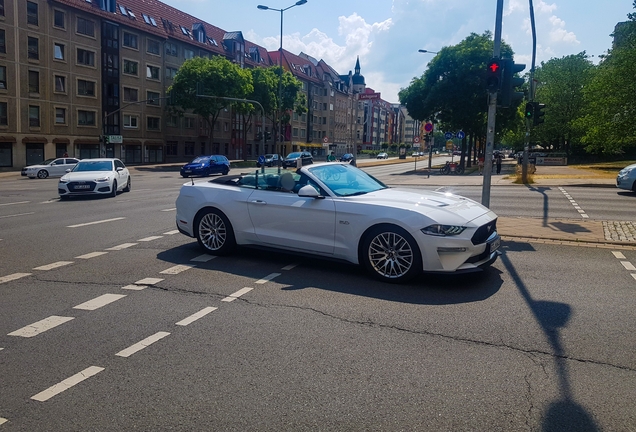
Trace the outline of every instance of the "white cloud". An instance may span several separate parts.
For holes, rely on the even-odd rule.
[[[552,26],[550,33],[550,37],[551,41],[558,42],[564,42],[570,44],[578,44],[580,43],[577,39],[576,35],[572,32],[567,31],[565,28],[565,22],[557,17],[553,15],[548,19]]]

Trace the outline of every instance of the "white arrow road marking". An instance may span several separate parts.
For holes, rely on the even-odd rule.
[[[107,252],[93,252],[87,254],[75,257],[77,259],[88,259],[103,255],[109,253]]]
[[[73,228],[86,226],[104,223],[121,220],[125,219],[125,217],[117,217],[119,218],[115,218],[97,221],[79,224],[78,224],[67,226],[69,228]]]
[[[34,400],[43,402],[62,392],[91,377],[104,370],[104,367],[91,366],[53,386],[31,397]]]
[[[263,284],[275,278],[276,277],[281,275],[281,273],[273,273],[255,282],[255,284]]]
[[[206,307],[200,311],[176,323],[176,325],[185,326],[186,326],[195,321],[214,311],[218,309],[217,307]]]
[[[31,273],[15,273],[6,276],[0,277],[0,283],[3,283],[18,279],[31,275]]]
[[[147,347],[161,339],[171,334],[167,332],[158,332],[153,335],[148,337],[141,341],[115,354],[121,357],[128,357],[137,352]]]
[[[105,294],[88,301],[73,307],[74,309],[89,310],[95,310],[104,306],[120,299],[126,297],[126,295],[116,294]]]
[[[64,323],[74,319],[74,317],[51,316],[49,317],[24,327],[8,334],[8,336],[13,336],[26,337],[28,338],[36,336],[43,332],[51,329]]]
[[[231,302],[235,300],[250,291],[254,289],[253,288],[247,287],[245,287],[230,295],[222,299],[221,301],[226,302]]]
[[[58,262],[52,263],[47,265],[41,266],[34,268],[34,270],[41,270],[45,271],[53,269],[71,264],[73,264],[73,262],[64,261],[60,261]]]
[[[137,245],[137,243],[125,243],[123,244],[109,248],[105,249],[108,251],[116,251],[125,249]]]

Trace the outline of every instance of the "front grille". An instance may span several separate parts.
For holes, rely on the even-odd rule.
[[[93,192],[96,186],[96,183],[87,181],[88,182],[70,182],[67,186],[70,192]]]
[[[471,239],[471,242],[475,245],[481,244],[486,242],[491,235],[496,231],[496,219],[480,227],[479,227]]]

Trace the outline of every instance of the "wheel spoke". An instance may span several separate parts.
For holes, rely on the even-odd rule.
[[[201,239],[208,249],[213,250],[219,250],[225,243],[227,234],[225,225],[220,217],[215,214],[208,214],[203,217],[199,226],[199,231]]]
[[[406,274],[413,265],[414,255],[410,245],[407,240],[398,234],[390,232],[380,234],[373,238],[369,246],[368,252],[369,260],[375,271],[385,277],[392,278],[397,278]]]

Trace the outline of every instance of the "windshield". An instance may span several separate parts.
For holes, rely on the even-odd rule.
[[[197,157],[190,162],[192,164],[200,163],[204,163],[208,161],[209,159],[209,157],[205,156],[207,157]]]
[[[291,153],[287,155],[288,160],[289,159],[298,158],[302,155],[299,153]]]
[[[113,171],[113,165],[112,161],[79,161],[72,170],[74,172],[102,171]]]
[[[321,165],[309,168],[309,171],[326,185],[335,195],[344,197],[364,194],[387,188],[383,183],[361,170],[350,165],[333,164],[329,165]]]
[[[266,159],[270,159],[274,158],[274,155],[272,154],[266,154],[265,157]]]

